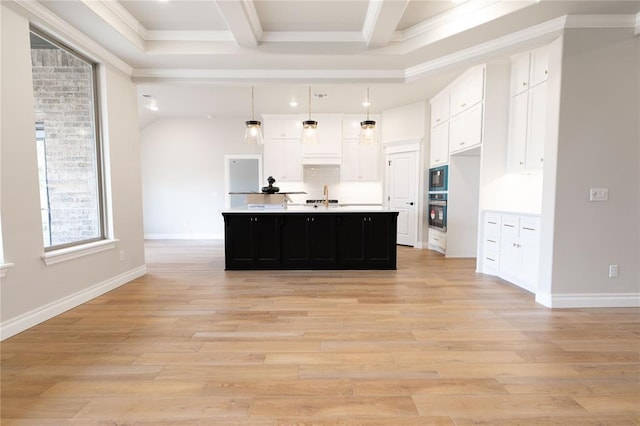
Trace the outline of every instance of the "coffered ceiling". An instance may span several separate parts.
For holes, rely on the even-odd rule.
[[[430,97],[469,65],[549,41],[565,28],[583,26],[639,27],[640,0],[614,1],[502,0],[140,0],[15,0],[32,14],[34,22],[45,27],[71,24],[69,34],[78,38],[86,37],[94,42],[93,52],[129,74],[139,85],[140,94],[154,95],[161,109],[152,114],[143,107],[140,115],[145,122],[156,116],[201,117],[205,114],[216,116],[245,115],[249,108],[250,86],[256,86],[256,114],[271,112],[291,112],[288,102],[294,97],[299,103],[297,112],[306,111],[306,85],[312,85],[315,93],[327,93],[314,104],[315,111],[363,112],[361,104],[367,86],[371,86],[372,112]]]

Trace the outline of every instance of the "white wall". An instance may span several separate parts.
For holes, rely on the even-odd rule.
[[[637,304],[640,291],[640,276],[638,267],[640,222],[639,223],[640,145],[638,125],[639,89],[638,41],[631,30],[567,30],[564,36],[564,48],[558,134],[555,184],[547,179],[547,159],[545,158],[545,191],[555,186],[555,211],[552,204],[543,206],[543,220],[553,214],[553,234],[543,233],[543,239],[552,238],[552,264],[543,290],[549,293],[538,296],[552,306],[613,305]],[[597,203],[589,202],[589,188],[609,188],[609,201]],[[609,264],[618,264],[620,273],[618,278],[608,278]],[[551,246],[543,240],[543,248]]]
[[[245,118],[233,119],[166,119],[158,120],[142,130],[142,177],[144,212],[144,234],[148,238],[187,239],[222,239],[224,235],[224,225],[221,212],[225,207],[224,156],[232,154],[262,154],[262,148],[243,144]],[[293,203],[303,203],[308,199],[319,199],[323,197],[323,185],[329,185],[330,197],[342,203],[363,204],[382,203],[382,186],[380,182],[340,182],[340,168],[336,166],[304,166],[304,182],[276,182],[281,191],[304,191],[308,194],[291,195]],[[380,170],[380,180],[384,176]]]
[[[145,273],[142,228],[139,141],[137,118],[136,89],[129,77],[107,65],[100,72],[103,89],[103,112],[107,119],[103,124],[105,128],[108,181],[111,188],[110,204],[112,237],[119,239],[116,248],[48,266],[42,262],[43,238],[41,229],[38,176],[34,124],[34,116],[28,20],[22,15],[19,6],[12,10],[3,2],[1,16],[1,123],[1,197],[2,235],[5,262],[14,263],[0,284],[2,294],[0,315],[2,338],[8,337]],[[126,259],[119,261],[120,251],[124,252]]]

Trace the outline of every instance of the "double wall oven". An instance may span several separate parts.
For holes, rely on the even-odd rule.
[[[448,172],[448,165],[438,167],[429,169],[429,189],[427,209],[429,225],[431,228],[446,232],[447,226]]]

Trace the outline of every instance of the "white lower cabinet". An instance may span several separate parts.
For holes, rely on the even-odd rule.
[[[435,250],[445,254],[446,250],[446,233],[429,227],[429,249]]]
[[[538,216],[513,214],[497,212],[485,212],[483,224],[482,255],[482,273],[498,276],[523,288],[528,291],[533,292],[537,290],[539,262],[540,220]]]

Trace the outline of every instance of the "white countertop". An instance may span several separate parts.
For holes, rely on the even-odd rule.
[[[274,213],[278,214],[287,213],[358,213],[383,212],[398,212],[398,210],[389,209],[383,206],[376,205],[378,206],[371,205],[367,206],[357,205],[341,205],[325,207],[324,205],[315,206],[297,205],[291,205],[284,208],[246,209],[248,208],[222,210],[222,213]]]

